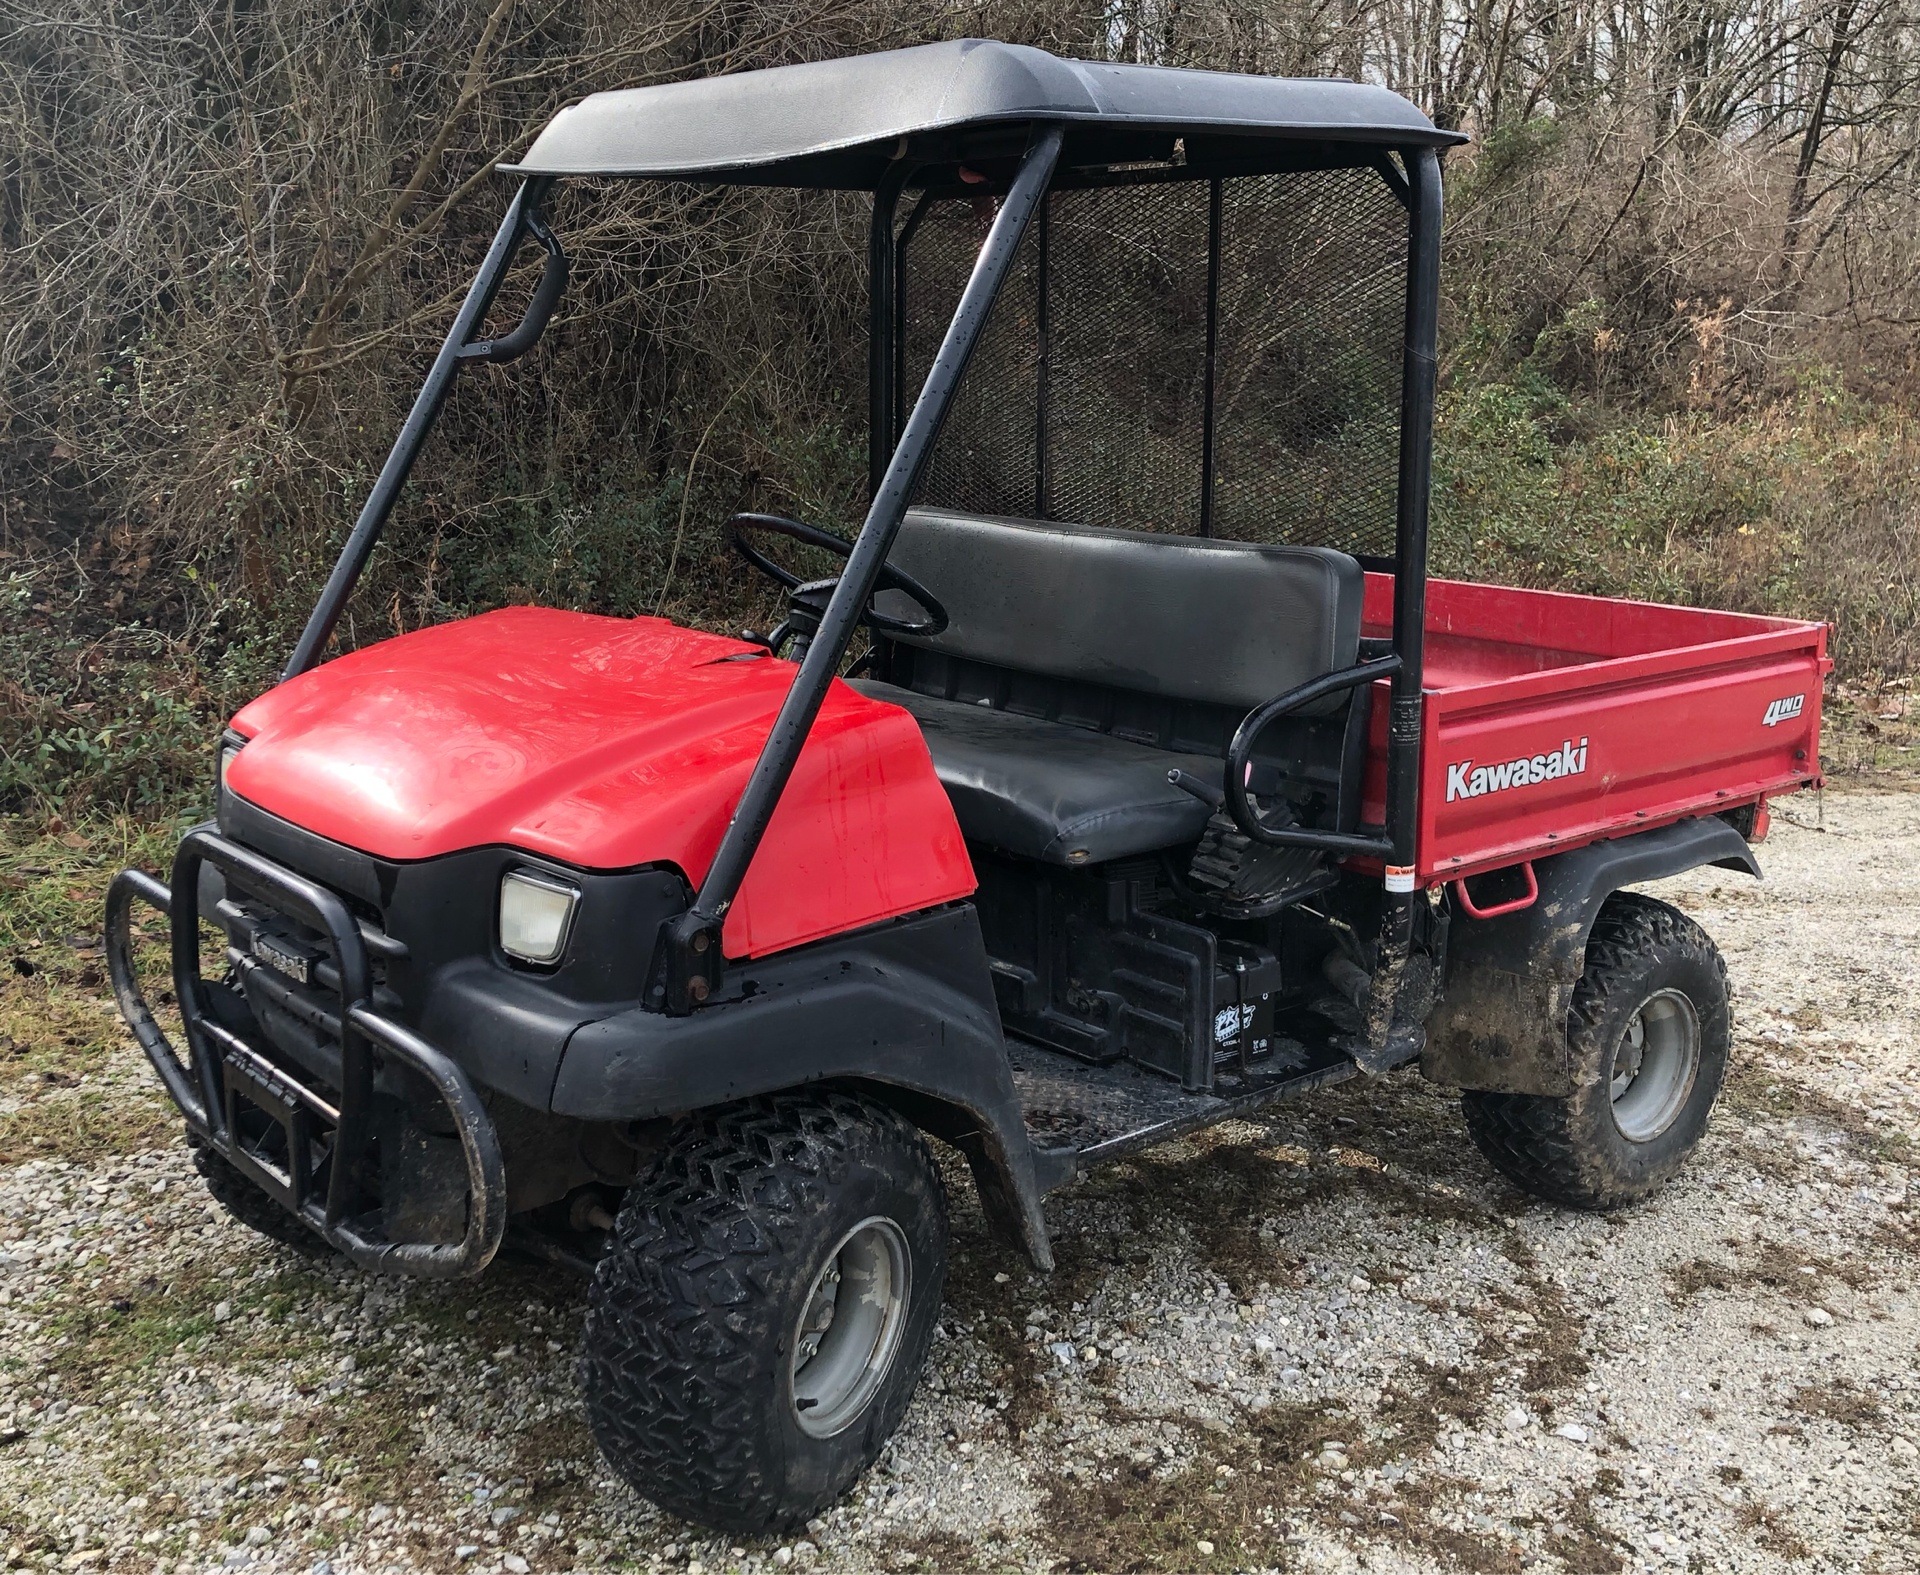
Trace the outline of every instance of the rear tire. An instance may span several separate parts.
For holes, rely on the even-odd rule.
[[[948,1236],[944,1187],[922,1134],[891,1111],[844,1094],[773,1096],[697,1114],[680,1123],[649,1177],[629,1191],[591,1288],[579,1376],[592,1433],[607,1459],[636,1491],[673,1513],[725,1532],[751,1533],[800,1523],[842,1494],[872,1463],[903,1418],[928,1351],[943,1292]],[[859,1299],[841,1297],[843,1284],[862,1287]]]
[[[1701,1138],[1725,1077],[1731,1034],[1731,1008],[1724,961],[1701,926],[1667,904],[1634,893],[1616,893],[1605,903],[1590,933],[1584,968],[1569,1010],[1568,1035],[1575,1092],[1566,1098],[1479,1092],[1464,1093],[1463,1110],[1472,1140],[1495,1167],[1524,1190],[1547,1201],[1590,1211],[1616,1208],[1649,1196],[1677,1172]]]
[[[317,1258],[333,1251],[325,1241],[230,1162],[197,1139],[188,1138],[194,1164],[212,1197],[235,1220],[261,1235]]]

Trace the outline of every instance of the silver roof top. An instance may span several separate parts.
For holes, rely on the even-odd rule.
[[[1036,48],[983,40],[959,41],[596,94],[557,113],[512,171],[528,174],[748,179],[780,184],[871,187],[904,138],[1002,123],[1062,121],[1085,128],[1088,151],[1097,154],[1102,130],[1240,139],[1301,139],[1397,146],[1442,146],[1466,140],[1460,134],[1439,129],[1415,106],[1386,88],[1328,79],[1291,79],[1139,65],[1066,60]]]

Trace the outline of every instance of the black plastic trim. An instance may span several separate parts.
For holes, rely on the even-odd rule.
[[[220,823],[224,834],[363,906],[387,944],[387,983],[399,1001],[395,1017],[428,1040],[446,1046],[474,1079],[534,1109],[546,1109],[566,1039],[581,1023],[636,1007],[646,998],[653,940],[664,920],[684,910],[690,897],[686,880],[668,865],[620,871],[589,871],[506,846],[492,845],[416,861],[384,860],[308,832],[230,793],[220,796]],[[556,967],[511,960],[498,944],[498,886],[503,875],[514,868],[544,872],[581,891],[566,950]]]
[[[1566,1028],[1568,1008],[1582,972],[1589,933],[1604,901],[1617,889],[1710,865],[1761,875],[1757,860],[1736,828],[1716,817],[1688,820],[1534,862],[1540,897],[1525,910],[1481,921],[1461,916],[1450,926],[1445,996],[1431,1018],[1421,1070],[1431,1079],[1467,1089],[1564,1097],[1574,1091]]]
[[[1042,1267],[1051,1263],[1031,1151],[1012,1081],[978,918],[971,904],[962,903],[728,968],[726,992],[692,1015],[671,1016],[640,1008],[584,1025],[569,1039],[553,1090],[553,1112],[598,1121],[663,1117],[804,1085],[852,1082],[921,1102],[908,1112],[968,1152],[987,1207]],[[946,1131],[921,1107],[946,1111]]]

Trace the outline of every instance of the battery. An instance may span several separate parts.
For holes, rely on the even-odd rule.
[[[1215,1064],[1244,1062],[1249,1064],[1272,1054],[1275,1001],[1282,987],[1279,957],[1263,948],[1222,939],[1218,946],[1218,963],[1213,982],[1213,1055]]]

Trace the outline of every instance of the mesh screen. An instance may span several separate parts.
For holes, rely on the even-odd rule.
[[[1206,453],[1209,182],[1191,181],[1054,192],[1044,222],[1031,228],[918,488],[920,502],[966,510],[1184,533],[1203,529]],[[1367,168],[1241,176],[1221,182],[1218,310],[1213,385],[1211,534],[1237,539],[1329,545],[1379,559],[1392,556],[1408,218],[1377,172]],[[909,399],[922,383],[993,214],[988,199],[932,201],[906,251],[902,384]]]
[[[1031,226],[959,387],[940,437],[921,476],[917,500],[970,512],[1024,516],[1034,515],[1038,461],[1039,276],[1035,230]],[[903,344],[907,399],[917,394],[944,335],[996,209],[986,198],[931,203],[907,251]]]
[[[1408,237],[1408,215],[1375,171],[1349,168],[1224,182],[1215,407],[1213,534],[1238,539],[1323,544],[1364,556],[1389,557],[1393,550]]]

